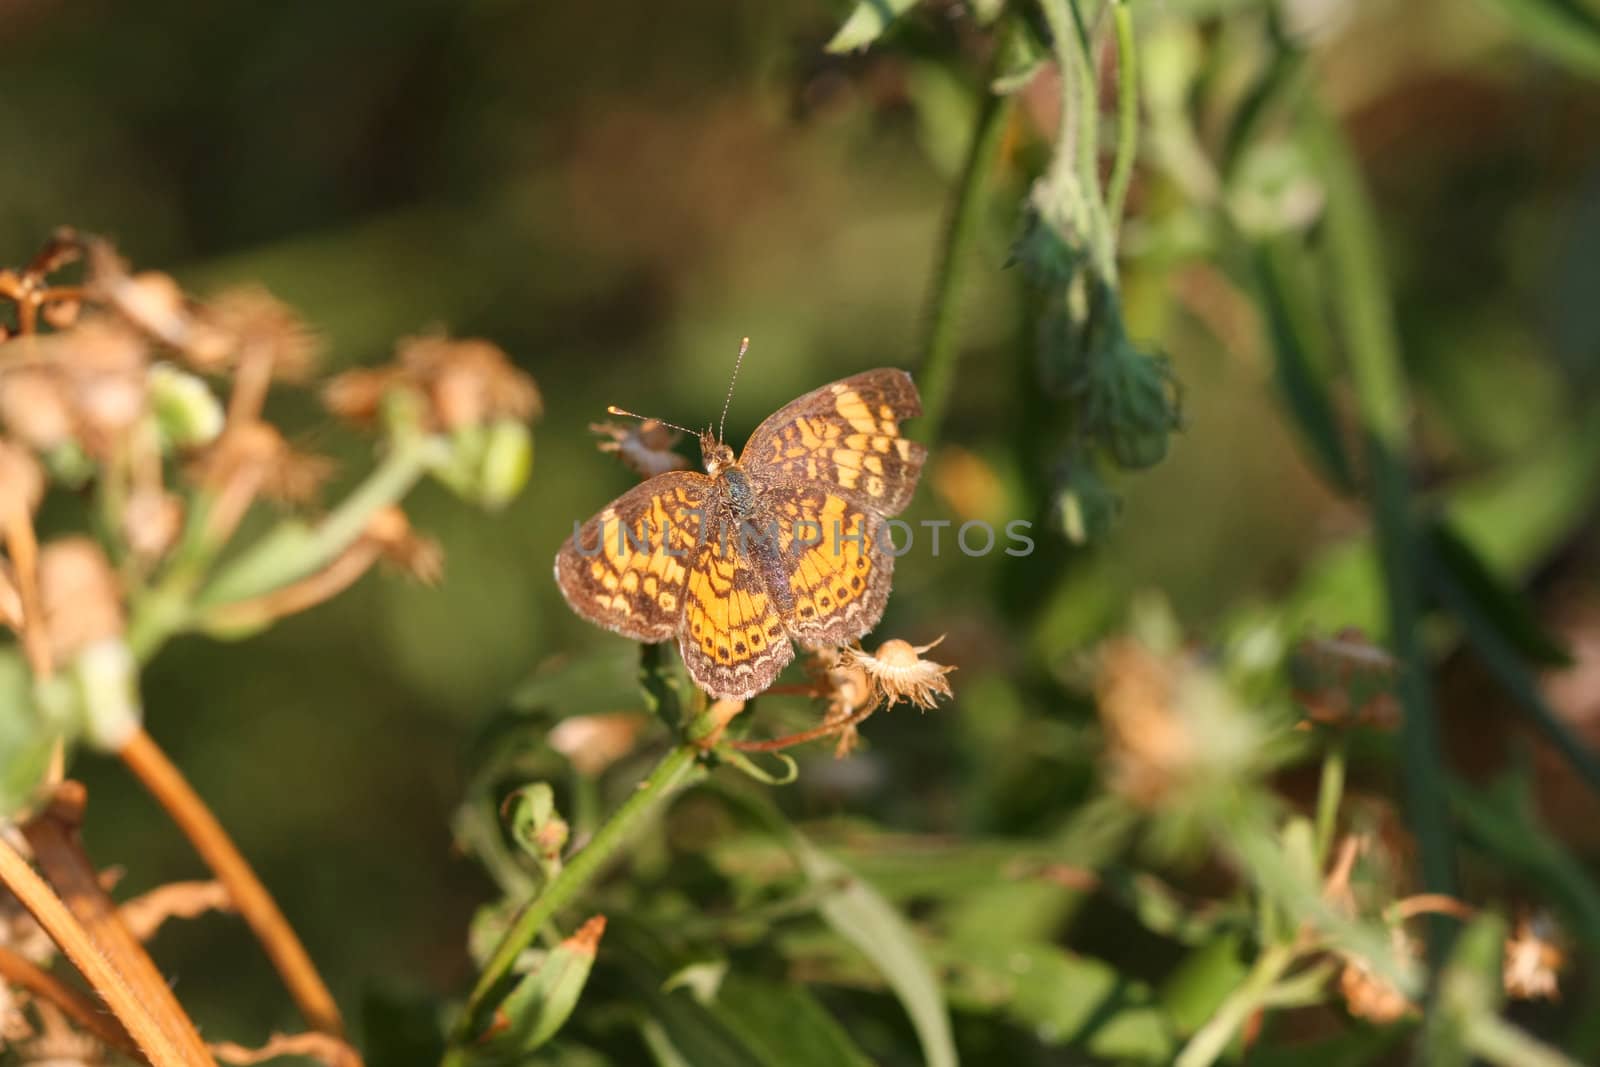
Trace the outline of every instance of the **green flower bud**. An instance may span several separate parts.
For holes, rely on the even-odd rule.
[[[1005,266],[1017,266],[1029,283],[1042,289],[1056,289],[1064,286],[1075,277],[1086,261],[1086,254],[1080,243],[1043,218],[1037,209],[1030,205],[1024,215],[1022,231],[1014,243]]]
[[[142,708],[139,696],[137,663],[129,647],[120,638],[107,638],[85,646],[72,663],[70,674],[76,688],[86,738],[91,744],[108,751],[118,751],[142,725]]]
[[[1109,488],[1093,461],[1081,456],[1070,457],[1065,463],[1059,481],[1055,508],[1057,521],[1068,540],[1075,545],[1084,545],[1103,537],[1115,523],[1121,503],[1117,494]]]
[[[446,460],[434,467],[433,472],[438,479],[464,499],[490,510],[502,508],[512,500],[526,483],[532,466],[533,444],[531,433],[525,423],[512,419],[501,419],[486,425],[465,425],[448,435],[450,454]]]
[[[225,414],[220,402],[201,378],[167,363],[155,363],[148,371],[148,395],[162,443],[167,449],[187,449],[207,444],[216,439],[222,430]]]
[[[569,837],[569,826],[556,809],[553,790],[547,783],[537,782],[519,789],[508,797],[502,809],[508,823],[513,841],[532,857],[548,881],[558,875],[562,866],[562,853]]]
[[[1109,449],[1117,463],[1127,470],[1150,467],[1166,456],[1170,435],[1180,424],[1178,384],[1167,359],[1141,350],[1127,340],[1115,294],[1101,285],[1091,297],[1091,311],[1086,327],[1081,377],[1074,383],[1074,392],[1080,396],[1082,429],[1093,441]]]

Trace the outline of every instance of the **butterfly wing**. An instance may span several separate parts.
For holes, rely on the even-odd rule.
[[[688,574],[687,603],[679,647],[692,680],[716,698],[746,699],[769,687],[795,655],[783,620],[751,557],[741,550],[739,538],[732,533],[712,538],[700,562]]]
[[[578,529],[559,550],[555,562],[555,579],[567,602],[577,614],[601,626],[635,640],[657,643],[677,635],[685,614],[690,571],[703,564],[723,507],[712,479],[695,471],[674,471],[657,476],[628,491]]]
[[[740,461],[758,487],[822,485],[861,510],[881,516],[897,515],[911,501],[926,455],[925,447],[900,435],[899,421],[921,414],[920,398],[909,374],[893,367],[863,372],[819,388],[786,405],[759,425],[746,446]]]
[[[884,613],[892,583],[894,557],[883,540],[887,536],[882,519],[832,488],[820,484],[812,486],[772,486],[763,494],[762,505],[774,516],[791,605],[784,620],[792,637],[808,647],[838,646],[856,640],[876,626]]]

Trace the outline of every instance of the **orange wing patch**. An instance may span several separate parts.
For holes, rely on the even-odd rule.
[[[744,465],[767,484],[832,486],[854,503],[885,517],[896,514],[910,502],[926,453],[925,447],[900,435],[898,422],[921,413],[920,401],[908,375],[898,370],[881,368],[827,385],[792,402],[760,425],[745,449]]]
[[[684,616],[688,578],[707,551],[700,534],[707,520],[707,508],[718,508],[713,480],[698,472],[679,471],[659,476],[631,490],[593,518],[562,546],[555,563],[556,581],[569,605],[580,615],[607,628],[637,640],[662,641],[675,635]]]
[[[835,493],[797,493],[784,502],[783,511],[797,513],[800,523],[790,522],[780,535],[785,557],[790,562],[789,587],[794,603],[786,620],[791,635],[807,646],[838,645],[852,641],[876,625],[882,616],[892,579],[893,558],[879,541],[884,535],[880,520]]]
[[[739,555],[732,544],[711,543],[701,563],[690,572],[687,584],[687,602],[680,645],[690,675],[709,691],[719,696],[745,699],[768,687],[794,655],[783,621],[753,567]]]

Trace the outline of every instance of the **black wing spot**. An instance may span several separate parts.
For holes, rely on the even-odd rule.
[[[859,590],[863,584],[862,579],[858,576],[853,576],[851,579],[851,585],[852,589]]]
[[[799,614],[805,618],[809,618],[815,614],[814,608],[808,605],[801,608]]]
[[[780,627],[777,625],[773,625],[767,629],[767,638],[776,639],[780,634]]]

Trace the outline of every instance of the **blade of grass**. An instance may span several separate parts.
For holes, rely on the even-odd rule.
[[[1348,363],[1364,431],[1370,498],[1383,581],[1390,646],[1399,666],[1397,688],[1404,714],[1402,732],[1408,822],[1417,840],[1423,884],[1427,891],[1456,896],[1455,847],[1443,788],[1439,731],[1431,694],[1430,667],[1421,636],[1423,574],[1420,539],[1411,497],[1408,437],[1409,399],[1382,265],[1378,225],[1357,166],[1339,128],[1313,99],[1301,111],[1301,138],[1324,180],[1327,198],[1326,237],[1335,283],[1333,297],[1348,354]],[[1438,965],[1448,951],[1449,928],[1436,920],[1429,924],[1429,957]]]

